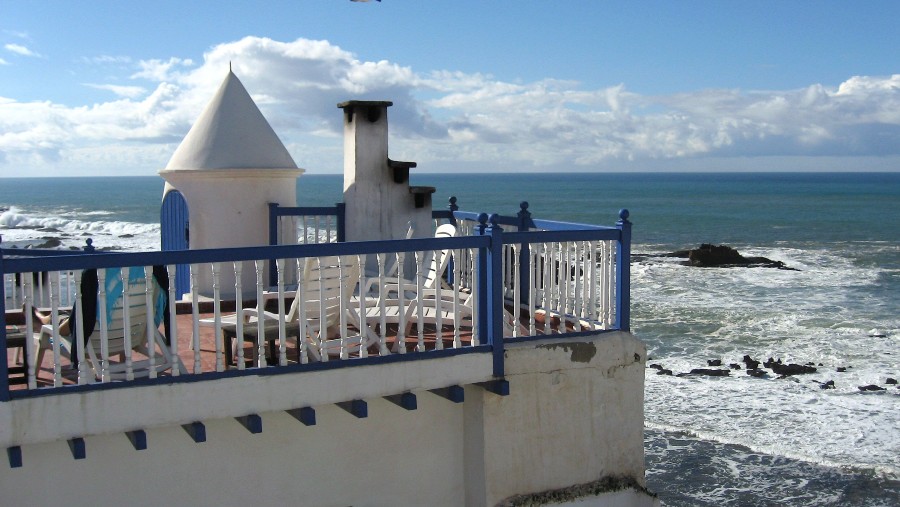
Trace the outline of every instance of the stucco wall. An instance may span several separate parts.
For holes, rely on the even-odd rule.
[[[6,445],[21,444],[24,466],[15,470],[0,464],[0,488],[36,505],[297,505],[472,506],[493,505],[511,496],[568,487],[610,476],[626,476],[644,484],[642,420],[644,346],[628,333],[607,333],[572,341],[543,341],[510,345],[506,353],[510,396],[502,397],[467,384],[464,404],[451,403],[425,389],[489,379],[490,360],[479,355],[302,374],[242,378],[151,388],[128,389],[0,403],[0,429],[0,438]],[[148,450],[135,451],[123,432],[155,411],[161,413],[146,427]],[[280,409],[310,404],[316,407],[318,425],[307,427]],[[63,437],[79,434],[65,428],[86,430],[86,460],[74,460]],[[417,394],[418,410],[407,411],[379,397],[410,389]],[[331,403],[360,397],[369,403],[369,417],[360,420]],[[206,425],[207,442],[194,443],[178,423],[201,419]],[[249,413],[260,413],[264,432],[253,435],[232,417]],[[61,439],[45,441],[55,430]],[[603,505],[605,495],[591,505]]]

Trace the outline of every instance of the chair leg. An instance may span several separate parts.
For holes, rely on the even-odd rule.
[[[235,336],[228,332],[223,332],[224,340],[224,347],[225,359],[226,367],[231,366],[233,359],[233,340]]]

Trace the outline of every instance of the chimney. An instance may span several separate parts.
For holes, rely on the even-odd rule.
[[[408,226],[412,222],[417,237],[431,236],[431,219],[433,187],[410,187],[409,182],[409,169],[416,167],[416,163],[390,160],[388,156],[388,127],[387,108],[393,104],[388,101],[347,101],[337,105],[344,111],[344,198],[346,218],[345,225],[346,241],[355,241],[402,239],[406,237]]]

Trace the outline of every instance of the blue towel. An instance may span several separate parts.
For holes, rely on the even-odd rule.
[[[105,273],[106,311],[107,326],[112,322],[112,317],[113,309],[122,296],[124,285],[120,268],[106,268]],[[157,326],[162,322],[165,309],[165,301],[166,295],[159,287],[155,279],[151,277],[153,281],[156,294],[154,321]],[[139,284],[144,285],[144,269],[141,267],[132,267],[128,269],[129,285]],[[98,321],[100,317],[100,308],[98,304],[97,313]]]

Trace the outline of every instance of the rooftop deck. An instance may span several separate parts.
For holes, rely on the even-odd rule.
[[[462,212],[434,212],[436,223],[453,222],[456,235],[426,239],[340,243],[340,231],[320,229],[319,217],[307,220],[304,209],[273,209],[274,227],[295,227],[303,244],[213,250],[128,253],[25,251],[3,251],[5,330],[0,343],[8,358],[1,378],[11,380],[8,389],[0,387],[5,398],[64,393],[77,383],[80,391],[104,384],[117,387],[221,377],[221,373],[250,374],[262,367],[294,372],[304,369],[372,364],[390,357],[390,361],[441,357],[447,354],[484,353],[493,355],[493,377],[503,378],[503,342],[611,330],[628,330],[628,265],[618,260],[629,254],[630,230],[625,211],[616,227],[532,220],[524,202],[519,215],[510,217]],[[61,314],[74,305],[83,270],[96,268],[97,272],[142,266],[140,282],[168,296],[168,319],[177,325],[165,328],[159,310],[134,315],[130,326],[146,321],[147,337],[137,335],[123,351],[114,348],[111,329],[100,318],[90,339],[95,351],[82,347],[67,348],[57,326],[45,326],[43,341],[24,340],[32,365],[24,364],[27,373],[10,375],[21,363],[23,349],[7,347],[6,336],[35,324],[29,314],[32,306]],[[178,367],[151,368],[142,373],[136,364],[150,358],[157,367],[165,359],[166,341]],[[210,293],[197,291],[204,277],[212,280]],[[229,347],[232,338],[243,333],[242,347]],[[169,279],[160,285],[159,272],[150,273],[154,265]],[[131,299],[144,301],[144,288]],[[99,308],[108,299],[101,289]],[[136,346],[153,344],[151,353]],[[39,365],[35,359],[42,349],[45,355]],[[148,309],[155,307],[147,291]],[[262,322],[254,316],[270,312]],[[296,297],[305,303],[292,306]],[[244,318],[234,317],[239,307]],[[111,374],[118,365],[121,376]],[[277,244],[278,231],[270,235]],[[86,352],[96,352],[93,362]]]

